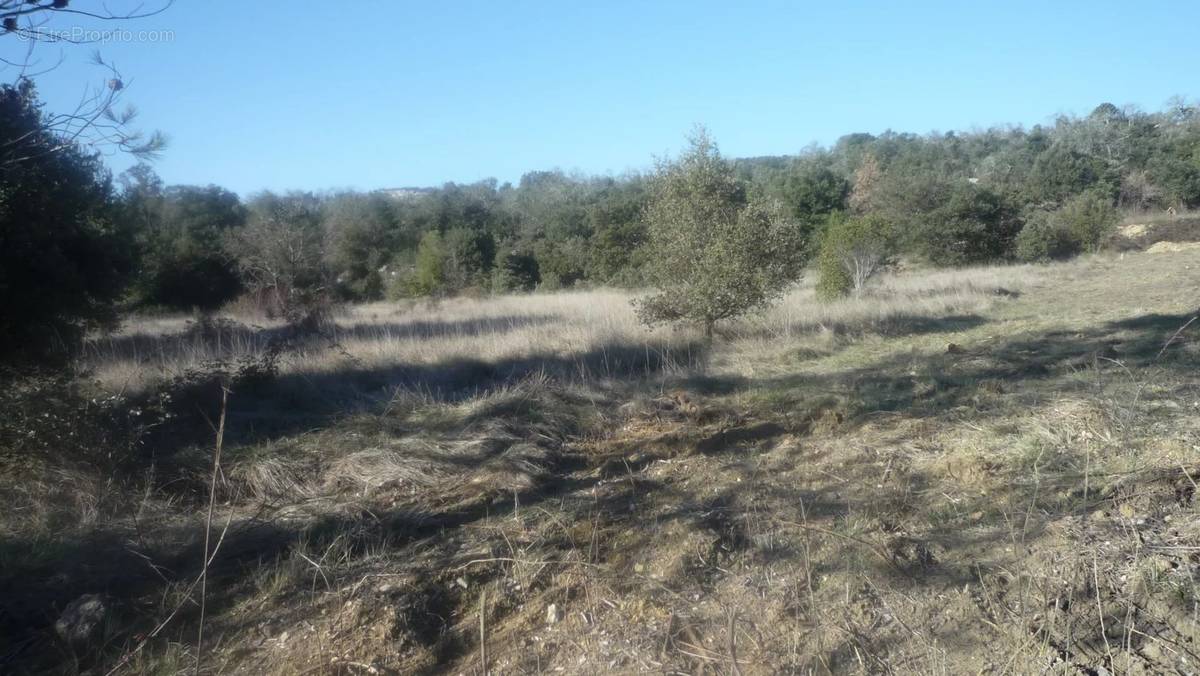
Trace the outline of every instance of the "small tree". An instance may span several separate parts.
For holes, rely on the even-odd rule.
[[[518,250],[512,250],[501,256],[493,274],[493,290],[498,293],[521,292],[533,291],[540,281],[540,274],[537,260],[532,254]]]
[[[1053,212],[1041,211],[1034,211],[1027,216],[1023,227],[1016,239],[1016,254],[1019,259],[1026,262],[1044,262],[1069,258],[1079,253],[1079,245],[1054,217]]]
[[[325,263],[319,206],[314,196],[300,193],[282,196],[266,193],[255,198],[247,225],[231,235],[228,245],[238,262],[248,287],[264,302],[269,313],[278,314],[295,323],[317,321],[330,302],[331,276]]]
[[[888,222],[878,216],[848,217],[842,214],[835,214],[828,219],[818,261],[819,275],[817,290],[819,296],[827,300],[852,294],[856,297],[860,296],[867,283],[890,263],[895,246],[894,230]]]
[[[1055,218],[1079,245],[1082,250],[1094,253],[1098,251],[1115,228],[1120,216],[1108,196],[1098,191],[1089,191],[1069,199],[1055,214]]]
[[[1084,251],[1097,252],[1115,227],[1119,216],[1109,199],[1101,193],[1087,192],[1076,196],[1054,211],[1034,211],[1027,216],[1025,224],[1016,241],[1017,256],[1023,260],[1033,262],[1068,258]]]
[[[650,235],[648,273],[660,291],[635,303],[639,317],[648,324],[663,322],[693,322],[703,325],[706,337],[711,339],[715,323],[765,306],[798,276],[803,259],[797,228],[784,218],[779,207],[749,201],[744,185],[736,179],[731,165],[723,159],[707,132],[701,129],[689,139],[689,148],[678,160],[660,162],[645,215]]]

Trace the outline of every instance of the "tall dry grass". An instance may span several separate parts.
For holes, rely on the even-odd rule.
[[[630,303],[637,292],[603,289],[475,298],[367,304],[349,307],[339,314],[327,338],[297,345],[283,360],[280,373],[331,374],[346,368],[436,367],[466,361],[494,364],[516,362],[604,360],[608,350],[658,354],[658,361],[686,365],[688,347],[700,343],[701,335],[694,327],[647,327],[639,322]],[[886,332],[909,321],[951,317],[981,311],[1002,296],[1020,293],[1041,277],[1040,269],[1032,266],[994,266],[954,270],[901,272],[883,276],[862,296],[825,304],[816,299],[811,281],[801,282],[768,310],[728,324],[720,329],[723,341],[786,341],[816,332],[858,333]],[[196,331],[192,317],[182,316],[131,318],[120,332],[91,338],[82,361],[106,390],[123,391],[141,389],[212,360],[230,360],[261,353],[283,325],[255,317],[226,315],[232,321],[209,331]]]

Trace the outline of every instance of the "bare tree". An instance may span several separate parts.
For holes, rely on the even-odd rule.
[[[45,136],[25,135],[0,140],[0,166],[24,161],[45,153],[53,153],[74,145],[85,146],[101,152],[117,151],[130,153],[141,159],[152,159],[166,146],[166,137],[158,132],[144,134],[131,126],[138,114],[133,106],[118,106],[129,84],[115,66],[95,52],[91,61],[104,72],[100,84],[87,87],[74,107],[65,113],[45,113],[43,126],[59,142],[47,144]],[[27,87],[33,79],[57,68],[63,61],[63,54],[46,66],[34,56],[38,46],[52,43],[84,44],[101,41],[102,37],[76,36],[75,32],[53,29],[56,17],[72,17],[94,21],[114,21],[140,19],[160,14],[173,4],[173,0],[162,0],[152,7],[137,3],[124,12],[94,1],[89,9],[71,6],[70,0],[0,0],[0,40],[18,41],[25,46],[15,58],[0,57],[0,69],[16,70],[16,75],[9,86],[14,88]]]
[[[125,11],[114,10],[106,3],[89,2],[90,9],[81,9],[78,5],[72,6],[70,0],[0,0],[0,23],[5,35],[22,37],[33,42],[87,42],[87,39],[77,40],[56,32],[50,31],[49,27],[56,15],[71,16],[104,21],[114,21],[147,18],[161,13],[170,7],[174,0],[163,0],[154,6],[137,3]]]

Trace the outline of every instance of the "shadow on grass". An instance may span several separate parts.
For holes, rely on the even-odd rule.
[[[682,378],[680,385],[707,394],[755,393],[779,398],[781,407],[799,401],[835,397],[846,403],[842,412],[850,423],[861,422],[876,414],[901,412],[910,417],[935,417],[968,406],[976,416],[987,417],[987,408],[981,408],[989,394],[1080,387],[1082,379],[1070,384],[1066,379],[1089,372],[1127,377],[1134,371],[1156,368],[1172,371],[1200,367],[1200,338],[1200,321],[1180,331],[1196,315],[1190,314],[1149,314],[1078,331],[1056,330],[991,340],[975,346],[956,346],[935,354],[899,354],[858,367],[827,373],[805,373],[766,378],[702,375]]]
[[[532,377],[542,377],[561,383],[649,379],[666,373],[699,369],[704,365],[708,348],[699,342],[686,344],[602,345],[577,354],[538,354],[496,361],[456,360],[434,364],[406,364],[367,368],[349,360],[338,370],[307,372],[301,369],[251,382],[232,384],[228,407],[229,430],[226,442],[232,445],[269,441],[326,426],[341,416],[383,412],[397,396],[413,396],[423,401],[457,402],[498,391]],[[174,400],[175,418],[150,432],[143,443],[148,452],[162,458],[188,446],[209,444],[219,412],[223,379],[215,378],[191,386],[185,395]]]
[[[516,315],[445,321],[423,321],[361,322],[336,325],[322,335],[302,335],[292,326],[261,327],[242,324],[231,320],[217,319],[209,323],[192,322],[184,332],[164,335],[137,333],[100,337],[89,341],[84,353],[110,361],[165,361],[184,360],[201,348],[216,356],[224,354],[262,351],[272,344],[287,341],[300,346],[325,342],[381,342],[407,340],[434,340],[499,335],[533,327],[556,325],[563,321],[558,315],[544,314],[540,315]]]
[[[797,505],[805,505],[804,520],[831,521],[851,512],[871,516],[902,511],[931,483],[929,477],[909,471],[899,488],[854,493],[835,476],[803,488],[767,483],[749,473],[739,484],[721,489],[688,490],[646,477],[613,482],[603,491],[580,495],[598,484],[584,472],[590,459],[556,452],[548,480],[498,502],[486,496],[438,509],[399,509],[325,517],[301,529],[248,520],[232,531],[213,570],[220,590],[209,608],[215,613],[238,602],[259,565],[286,555],[302,541],[318,547],[342,538],[352,552],[379,545],[398,552],[418,540],[511,513],[514,505],[579,504],[575,518],[602,512],[610,529],[636,532],[622,557],[637,561],[638,549],[654,547],[654,533],[643,532],[637,505],[657,501],[678,505],[655,519],[682,521],[712,537],[710,555],[715,564],[698,577],[702,585],[716,579],[722,560],[752,552],[760,563],[799,553],[762,546],[753,518],[769,524],[798,523]],[[1063,387],[1062,379],[1087,368],[1133,369],[1158,367],[1194,373],[1200,362],[1191,334],[1174,335],[1192,315],[1145,315],[1078,332],[1056,331],[1013,337],[954,352],[924,356],[905,355],[830,374],[809,374],[763,380],[706,376],[681,380],[686,388],[727,394],[761,389],[842,396],[856,403],[843,422],[852,426],[879,412],[903,412],[910,417],[942,416],[963,405],[986,417],[975,398],[987,387],[1018,388]],[[230,439],[272,439],[320,426],[347,410],[347,401],[378,412],[398,387],[424,392],[437,401],[455,401],[492,391],[539,372],[559,378],[640,378],[702,363],[703,349],[659,350],[613,346],[570,357],[549,355],[489,364],[469,362],[431,367],[351,370],[325,374],[293,374],[260,385],[262,391],[234,393]],[[166,584],[195,579],[202,531],[194,521],[163,537],[160,546],[146,549],[130,543],[129,533],[99,534],[65,542],[49,555],[38,555],[39,542],[16,539],[0,541],[4,561],[38,561],[0,571],[0,669],[19,664],[28,672],[54,667],[53,658],[65,654],[52,635],[52,624],[65,604],[82,593],[107,593],[143,619]],[[867,543],[843,538],[823,560],[831,573],[840,558],[863,560],[901,585],[945,588],[974,582],[980,569],[941,563],[951,553],[1010,538],[1008,531],[949,527],[922,534],[922,540],[899,535],[881,521]],[[696,443],[699,452],[732,463],[787,434],[808,432],[801,422],[768,422],[723,430]],[[448,660],[470,645],[470,638],[448,636],[450,611],[423,636]],[[1038,507],[1048,519],[1063,505],[1039,502],[1026,486],[1014,485],[1009,501]],[[437,594],[463,594],[452,588],[430,593],[440,599],[428,616],[454,607],[457,600]],[[754,498],[779,506],[764,517]],[[195,609],[187,606],[179,622],[193,622]],[[482,416],[521,415],[521,410],[492,411]],[[1041,535],[1035,522],[1024,542],[1031,543]],[[454,561],[447,552],[439,565],[447,570]],[[122,636],[142,627],[130,625]]]

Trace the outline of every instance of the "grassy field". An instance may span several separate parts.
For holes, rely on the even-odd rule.
[[[88,345],[89,412],[119,402],[132,461],[4,458],[0,546],[0,672],[173,673],[200,665],[203,673],[1095,673],[1193,673],[1200,669],[1200,527],[1194,500],[1200,473],[1200,326],[1194,325],[1200,264],[1193,251],[1098,256],[1063,264],[894,273],[861,298],[821,305],[803,284],[764,314],[724,326],[709,346],[696,331],[640,327],[623,292],[603,290],[348,308],[316,336],[251,316],[196,323],[185,317],[142,318]],[[109,607],[103,639],[85,649],[54,640],[52,625],[68,602],[87,593],[103,594]],[[214,513],[208,526],[208,493],[222,382],[231,383]],[[207,530],[218,546],[207,575],[201,649],[198,583]]]

